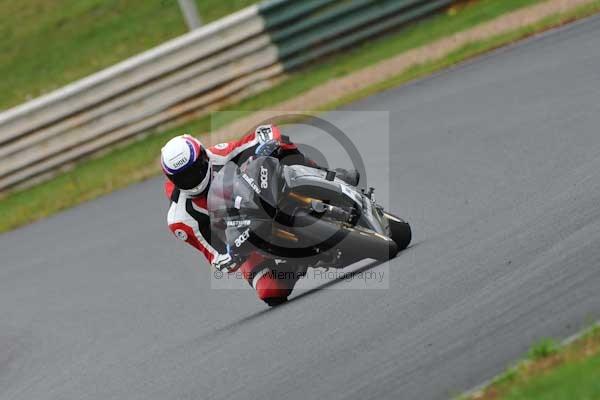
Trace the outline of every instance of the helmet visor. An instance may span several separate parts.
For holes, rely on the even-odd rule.
[[[185,169],[172,175],[167,175],[168,178],[174,183],[177,188],[184,190],[192,189],[200,185],[206,176],[209,166],[209,162],[205,151],[203,148],[201,154],[195,162]]]

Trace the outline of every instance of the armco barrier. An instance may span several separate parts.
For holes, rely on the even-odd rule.
[[[453,0],[272,0],[245,9],[39,98],[0,113],[0,191],[34,176],[47,173],[79,158],[136,135],[184,115],[207,112],[218,102],[270,80],[285,72],[386,30],[423,16],[449,4]]]

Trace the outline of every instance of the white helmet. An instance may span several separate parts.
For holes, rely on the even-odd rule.
[[[163,171],[168,179],[173,182],[175,186],[183,192],[192,196],[197,196],[206,190],[210,181],[212,166],[207,154],[201,142],[189,135],[183,135],[175,137],[168,141],[161,150],[161,164]]]

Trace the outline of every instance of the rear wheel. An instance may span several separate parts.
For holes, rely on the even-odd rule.
[[[412,234],[410,226],[407,222],[400,218],[386,212],[383,213],[388,220],[390,225],[391,236],[394,241],[397,245],[399,251],[406,249],[410,243],[412,238]]]

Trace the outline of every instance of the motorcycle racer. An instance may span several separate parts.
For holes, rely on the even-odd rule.
[[[297,279],[278,279],[272,272],[265,257],[255,251],[244,261],[233,260],[223,243],[217,237],[211,237],[211,227],[207,203],[207,196],[212,176],[231,160],[239,166],[263,148],[278,149],[272,154],[285,164],[299,164],[316,166],[312,161],[306,158],[290,140],[287,136],[282,135],[280,129],[274,125],[261,125],[253,132],[237,140],[208,147],[204,147],[200,141],[189,135],[177,136],[168,141],[161,150],[161,164],[163,172],[168,179],[165,183],[165,192],[171,203],[167,216],[168,226],[174,235],[202,252],[211,265],[218,270],[228,272],[240,270],[244,277],[256,291],[258,297],[271,306],[279,304],[287,300]],[[357,185],[359,177],[357,172],[338,169],[339,176],[350,184]]]

